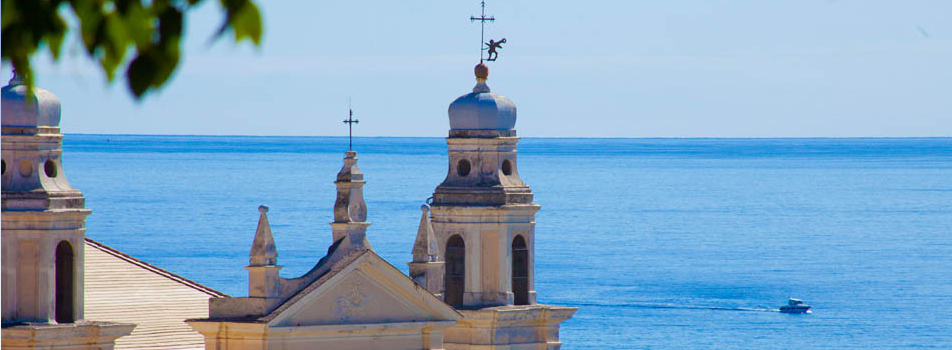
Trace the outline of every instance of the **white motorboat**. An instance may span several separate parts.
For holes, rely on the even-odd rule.
[[[780,312],[784,313],[797,314],[811,313],[810,306],[803,303],[802,300],[790,298],[787,305],[780,307]]]

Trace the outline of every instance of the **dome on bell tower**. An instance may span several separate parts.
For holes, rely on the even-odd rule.
[[[475,67],[475,72],[477,83],[472,92],[458,98],[450,104],[448,111],[451,130],[510,130],[514,128],[516,120],[516,108],[513,102],[504,96],[490,92],[490,88],[486,84],[488,73],[488,68],[485,64],[481,63]]]
[[[18,127],[33,128],[45,126],[59,127],[61,106],[59,100],[52,92],[38,88],[33,88],[33,95],[29,96],[27,89],[20,77],[14,71],[14,75],[10,80],[7,86],[2,87],[2,126],[7,127]],[[28,97],[32,101],[27,101]]]
[[[61,105],[59,100],[52,92],[34,87],[31,94],[21,78],[15,71],[7,86],[2,87],[2,134],[2,165],[3,209],[28,210],[72,209],[84,210],[84,201],[82,193],[71,186],[65,176],[62,166],[62,144],[63,136],[60,132]]]

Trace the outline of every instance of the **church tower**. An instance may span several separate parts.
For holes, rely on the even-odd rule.
[[[69,184],[64,174],[61,160],[63,136],[60,132],[60,101],[51,92],[35,87],[31,95],[15,73],[8,85],[2,88],[2,343],[3,349],[55,348],[60,349],[112,349],[116,338],[130,334],[135,325],[84,321],[84,250],[85,218],[92,212],[85,208],[83,194]]]
[[[424,207],[423,216],[413,249],[413,260],[410,264],[410,276],[428,290],[459,310],[465,316],[458,325],[447,331],[445,342],[447,349],[465,349],[498,346],[521,346],[552,349],[559,348],[558,335],[559,324],[573,315],[576,308],[537,304],[534,286],[535,216],[540,206],[534,203],[532,191],[520,178],[517,165],[516,107],[507,97],[492,92],[487,84],[488,67],[482,63],[475,67],[476,84],[471,93],[459,97],[449,106],[448,171],[445,180],[435,188],[430,205]]]
[[[540,206],[532,202],[532,191],[519,177],[516,148],[519,140],[514,129],[516,118],[516,107],[508,98],[491,92],[487,84],[488,68],[485,64],[478,64],[475,69],[477,83],[472,92],[456,99],[449,107],[450,132],[447,139],[449,164],[446,178],[436,189],[433,195],[431,224],[443,254],[443,284],[441,292],[446,303],[457,306],[527,305],[535,303],[535,292],[533,286],[533,256],[535,216]]]

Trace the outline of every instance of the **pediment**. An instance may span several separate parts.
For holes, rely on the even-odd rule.
[[[462,316],[449,306],[415,283],[407,276],[375,254],[370,251],[353,261],[315,288],[306,288],[301,292],[308,294],[298,297],[293,297],[291,303],[269,322],[271,327],[361,324],[457,320]]]

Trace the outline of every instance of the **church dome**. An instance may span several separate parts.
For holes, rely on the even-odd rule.
[[[472,93],[461,96],[451,103],[448,110],[451,130],[510,130],[514,128],[516,120],[516,108],[513,102],[504,96],[490,92],[489,88],[485,83],[488,76],[488,68],[485,64],[481,63],[475,67],[477,83]]]
[[[14,77],[10,79],[8,85],[2,88],[2,120],[2,127],[22,127],[33,128],[41,126],[59,126],[61,107],[59,99],[50,91],[38,88],[33,89],[33,96],[28,96],[27,89],[20,77],[14,71]],[[27,103],[27,98],[31,99],[33,103]]]

